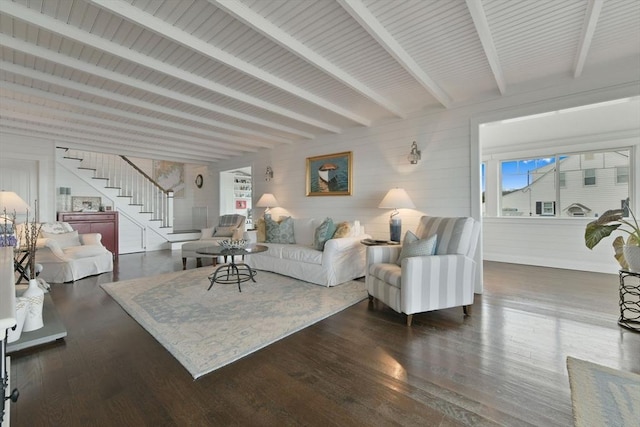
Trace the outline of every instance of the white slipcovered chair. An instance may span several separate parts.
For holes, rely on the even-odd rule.
[[[408,244],[406,236],[402,246],[371,246],[367,248],[367,263],[365,281],[370,300],[376,298],[394,310],[407,315],[407,326],[411,325],[413,314],[452,307],[463,306],[464,313],[468,315],[468,307],[473,304],[476,263],[474,257],[479,237],[480,224],[471,217],[436,217],[422,216],[415,237],[421,240]],[[397,263],[404,246],[415,248],[418,242],[423,248],[435,242],[435,246],[427,249],[434,255],[417,255],[421,250],[414,251]]]
[[[39,276],[47,282],[58,283],[71,282],[89,276],[113,271],[113,254],[104,247],[101,242],[101,233],[90,233],[80,234],[69,224],[64,222],[43,223],[36,244],[37,249],[35,255],[36,263],[41,264],[43,268]],[[22,224],[18,226],[18,236],[25,236],[20,228],[26,226]]]

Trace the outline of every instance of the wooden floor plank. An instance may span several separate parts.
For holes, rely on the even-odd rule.
[[[640,374],[640,334],[618,327],[618,282],[616,274],[602,274],[490,262],[485,262],[485,293],[476,297],[471,317],[464,317],[460,308],[417,314],[410,329],[404,317],[378,302],[364,301],[195,381],[176,359],[99,287],[103,283],[182,270],[179,252],[163,251],[120,256],[113,272],[51,287],[51,296],[69,333],[65,340],[12,354],[12,381],[22,394],[11,410],[13,426],[83,426],[286,425],[385,426],[389,425],[480,426],[564,426],[572,424],[570,395],[565,360],[569,355]],[[210,267],[204,266],[203,275],[209,274]]]

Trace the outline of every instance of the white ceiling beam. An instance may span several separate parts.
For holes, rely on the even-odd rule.
[[[397,105],[372,89],[305,45],[240,2],[234,1],[209,0],[209,2],[228,13],[256,31],[322,71],[338,81],[354,90],[398,117],[405,118],[404,114]]]
[[[233,68],[261,81],[324,109],[365,126],[371,126],[370,120],[331,102],[287,81],[267,72],[192,35],[121,0],[89,0],[94,4],[123,18],[156,33],[165,38],[171,40],[214,60]]]
[[[120,122],[57,109],[43,105],[38,105],[23,101],[12,99],[4,97],[0,108],[13,108],[14,111],[18,110],[29,113],[35,117],[36,112],[46,114],[46,117],[59,117],[62,121],[73,120],[80,122],[88,123],[93,126],[102,126],[102,128],[95,128],[95,130],[101,129],[110,133],[115,134],[121,133],[123,138],[127,139],[127,135],[138,135],[142,134],[147,135],[152,142],[163,144],[172,144],[174,147],[176,143],[186,147],[202,148],[213,154],[217,154],[223,156],[227,156],[239,155],[243,152],[252,151],[258,151],[255,149],[249,150],[237,147],[235,150],[221,148],[218,146],[212,146],[212,141],[192,137],[186,138],[182,135],[174,134],[162,131],[155,131],[146,127],[129,124],[124,125]],[[122,129],[126,131],[122,134]]]
[[[159,72],[210,91],[238,100],[245,103],[308,125],[335,133],[340,133],[341,129],[335,126],[279,106],[227,87],[223,85],[155,59],[148,56],[71,26],[21,5],[4,0],[0,2],[2,13],[6,15],[91,47],[139,65],[154,71]]]
[[[497,51],[485,13],[482,5],[481,0],[466,0],[467,7],[470,13],[477,32],[496,82],[500,92],[503,96],[506,93],[507,85]]]
[[[578,78],[582,73],[592,41],[603,4],[603,0],[589,0],[586,12],[577,54],[573,64],[574,78]]]
[[[452,103],[452,99],[413,59],[400,44],[386,29],[360,0],[338,0],[338,2],[394,59],[419,83],[438,101],[446,108],[450,107]]]
[[[106,144],[110,146],[125,149],[130,149],[133,145],[137,148],[139,153],[146,153],[144,157],[148,157],[159,151],[161,151],[167,154],[185,156],[195,158],[205,158],[211,161],[218,161],[222,157],[203,152],[193,153],[176,147],[172,149],[154,144],[148,144],[130,137],[125,140],[121,139],[105,137],[104,135],[89,134],[83,130],[76,130],[67,126],[63,129],[59,128],[55,121],[48,121],[38,116],[36,123],[28,114],[24,115],[14,112],[8,112],[0,109],[0,125],[7,125],[6,121],[11,120],[14,125],[23,129],[41,132],[47,132],[51,138],[55,135],[62,137],[68,137],[86,141],[88,143],[92,141],[100,147]],[[24,122],[24,126],[18,125]],[[130,144],[135,141],[135,145]],[[149,151],[144,151],[145,147]]]
[[[247,140],[202,129],[150,117],[135,113],[100,105],[61,95],[41,91],[41,90],[7,82],[3,82],[0,88],[22,93],[28,95],[68,105],[76,109],[80,109],[88,111],[92,111],[98,114],[105,114],[114,115],[122,118],[126,120],[135,120],[153,126],[172,129],[190,134],[195,134],[211,138],[222,147],[233,147],[239,144],[246,146]],[[232,141],[236,140],[236,143],[224,143],[225,140]]]
[[[217,162],[217,160],[208,160],[201,157],[195,158],[184,156],[184,154],[172,155],[159,151],[156,151],[151,154],[131,150],[127,148],[113,148],[103,143],[91,143],[82,138],[62,137],[57,136],[53,138],[50,131],[38,131],[30,129],[28,125],[8,120],[4,121],[0,118],[0,123],[4,132],[12,134],[38,138],[46,140],[51,140],[56,147],[61,147],[89,151],[96,151],[101,153],[136,157],[149,158],[156,160],[164,160],[181,162],[185,163],[206,165],[211,162]]]
[[[184,113],[152,103],[139,100],[135,98],[117,94],[109,91],[89,86],[59,77],[16,65],[5,61],[0,61],[0,70],[6,71],[65,88],[81,92],[85,94],[110,100],[167,115],[215,127],[222,127],[227,130],[252,135],[262,139],[264,137],[261,133],[257,132],[248,131],[243,128],[222,123],[218,126],[206,118],[200,116]],[[261,141],[252,141],[246,140],[244,145],[266,148],[271,148],[275,145]]]
[[[64,67],[72,68],[76,70],[134,88],[146,91],[169,99],[173,99],[211,112],[223,114],[256,124],[307,138],[313,138],[312,134],[271,122],[215,105],[187,95],[155,85],[87,63],[6,35],[0,33],[0,45],[58,64]],[[292,140],[263,133],[254,133],[261,138],[284,144],[290,144]],[[207,125],[222,128],[229,126],[220,121],[207,119]],[[242,133],[246,133],[243,127]]]

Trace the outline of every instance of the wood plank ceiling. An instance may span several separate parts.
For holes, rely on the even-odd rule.
[[[548,86],[564,78],[581,79],[584,75],[622,67],[640,70],[640,2],[636,0],[562,0],[558,1],[476,0],[113,0],[0,0],[0,129],[10,133],[53,139],[59,146],[192,163],[213,162],[281,144],[295,144],[329,133],[337,134],[355,126],[369,126],[385,118],[401,117],[420,109],[443,109],[516,93],[533,84]]]

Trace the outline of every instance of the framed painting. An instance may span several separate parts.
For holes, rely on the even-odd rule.
[[[101,197],[89,197],[83,196],[75,197],[75,195],[72,199],[72,210],[75,212],[98,212],[101,204]]]
[[[340,196],[344,195],[348,196],[352,194],[352,152],[344,152],[339,153],[306,158],[306,196]]]

